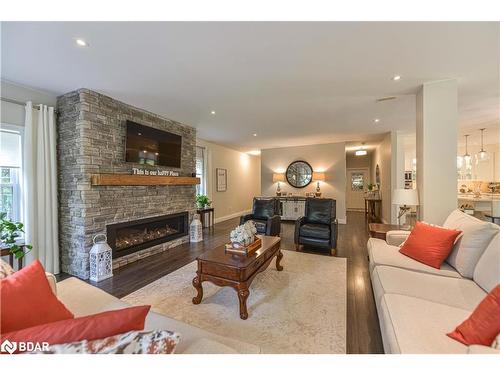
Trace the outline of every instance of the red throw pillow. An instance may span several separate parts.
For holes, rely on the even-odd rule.
[[[446,335],[466,345],[478,345],[491,346],[495,338],[500,332],[500,283],[484,298],[468,318],[463,322],[452,332]]]
[[[5,278],[0,280],[0,332],[4,333],[22,329],[46,323],[73,318],[73,314],[60,302],[54,294],[49,284],[43,268],[38,259],[24,268]]]
[[[418,221],[404,244],[399,251],[403,254],[422,263],[438,269],[451,252],[456,239],[462,232],[461,231],[448,229],[427,224]]]
[[[138,306],[123,309],[104,312],[79,318],[64,320],[32,327],[4,334],[1,335],[0,342],[7,340],[18,343],[27,341],[41,344],[45,342],[51,345],[76,342],[84,340],[93,340],[100,339],[131,331],[139,331],[144,329],[145,319],[151,306]]]

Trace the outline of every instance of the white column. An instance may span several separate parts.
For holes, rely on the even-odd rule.
[[[417,159],[417,185],[419,190],[420,206],[420,220],[426,221],[433,224],[442,225],[444,221],[451,211],[457,208],[457,174],[456,167],[458,120],[457,97],[457,81],[453,79],[424,83],[417,96],[417,116],[416,137]]]

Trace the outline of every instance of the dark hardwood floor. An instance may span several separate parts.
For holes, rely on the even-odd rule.
[[[335,256],[347,258],[347,353],[351,354],[364,353],[368,354],[383,353],[383,349],[377,314],[373,297],[367,259],[366,244],[368,237],[367,226],[363,212],[347,212],[347,225],[339,225],[339,238],[337,251]],[[188,243],[171,249],[163,253],[143,259],[114,271],[114,276],[107,280],[92,284],[119,298],[124,296],[162,277],[195,260],[198,255],[207,250],[223,244],[227,241],[230,232],[238,223],[240,219],[232,219],[227,221],[216,224],[212,230],[204,229],[204,241],[196,244]],[[294,227],[294,222],[283,222],[281,236],[283,249],[295,251],[295,247],[293,239]],[[300,252],[308,252],[330,256],[328,252],[304,248]],[[58,279],[63,279],[69,275],[60,275]]]

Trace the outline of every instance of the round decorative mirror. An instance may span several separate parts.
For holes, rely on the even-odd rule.
[[[299,188],[303,188],[310,184],[312,180],[312,176],[313,172],[312,168],[308,162],[302,161],[296,161],[291,163],[288,167],[286,171],[286,178],[288,182],[292,187]]]

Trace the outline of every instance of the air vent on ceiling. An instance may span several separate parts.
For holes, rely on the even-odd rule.
[[[392,100],[396,99],[396,96],[386,96],[388,97],[384,97],[376,99],[376,102],[380,102],[385,101]]]

